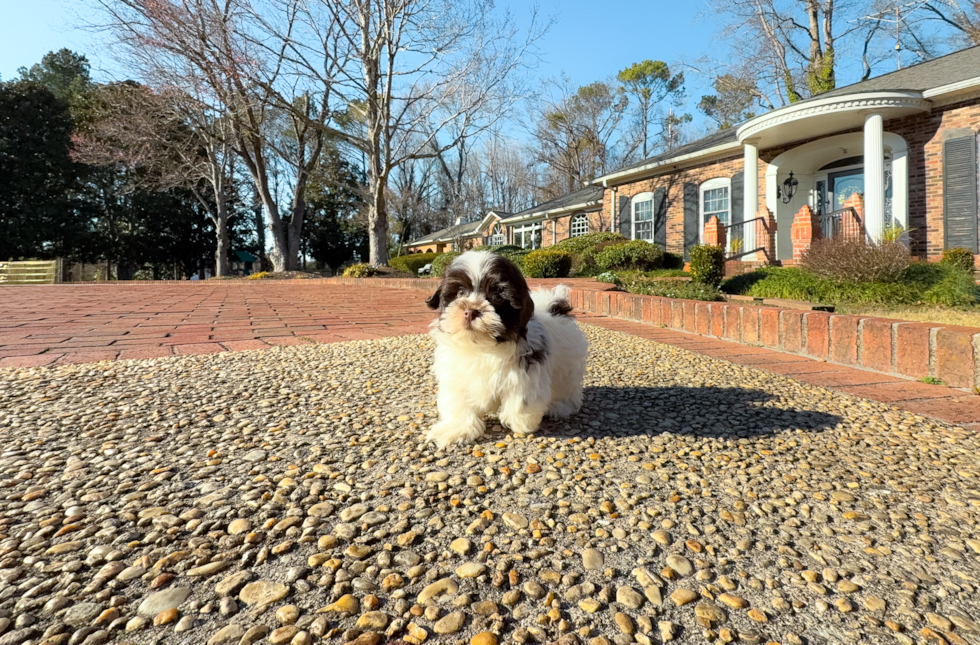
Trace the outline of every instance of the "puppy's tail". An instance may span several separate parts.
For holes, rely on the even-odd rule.
[[[569,317],[572,310],[572,306],[570,300],[571,289],[565,285],[559,285],[551,289],[543,289],[530,292],[535,306],[535,312],[539,315],[547,314],[556,317]]]

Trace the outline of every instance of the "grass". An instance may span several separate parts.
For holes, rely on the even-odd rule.
[[[644,272],[632,271],[614,272],[615,282],[622,290],[630,293],[682,299],[709,301],[717,301],[722,299],[720,291],[712,286],[697,283],[687,280],[678,280],[673,278],[690,275],[681,271],[663,270]]]
[[[961,308],[953,308],[918,306],[881,306],[854,304],[845,304],[836,307],[836,312],[851,315],[870,316],[959,326],[976,327],[980,328],[980,306]]]

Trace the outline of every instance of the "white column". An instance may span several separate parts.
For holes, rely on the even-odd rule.
[[[757,139],[743,141],[744,162],[743,167],[743,221],[748,222],[756,218],[759,210],[758,161],[758,154]],[[742,226],[743,250],[749,250],[755,248],[755,222]],[[757,259],[746,255],[745,260]]]
[[[883,116],[878,113],[872,113],[865,116],[864,135],[864,223],[867,236],[871,239],[880,239],[884,229],[884,156],[883,133]]]

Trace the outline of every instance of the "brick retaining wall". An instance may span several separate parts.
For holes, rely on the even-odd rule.
[[[530,285],[571,282],[573,307],[584,311],[795,354],[829,362],[914,379],[932,376],[950,386],[970,390],[980,386],[980,329],[937,324],[730,303],[683,300],[608,291],[609,286],[592,282],[595,288],[569,280],[530,281]],[[432,291],[435,284],[430,279],[370,279],[371,285]],[[332,278],[340,283],[357,285],[358,279]]]

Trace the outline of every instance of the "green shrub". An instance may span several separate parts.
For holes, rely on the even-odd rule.
[[[765,298],[781,298],[828,304],[851,303],[886,305],[910,305],[922,303],[946,306],[970,306],[980,302],[980,290],[974,282],[971,274],[939,264],[915,262],[894,282],[868,282],[840,281],[815,275],[807,271],[795,268],[768,267],[727,280],[722,286],[723,292]]]
[[[575,254],[581,254],[587,249],[603,242],[618,240],[626,242],[629,239],[618,233],[607,231],[601,232],[591,233],[563,240],[554,246],[553,248]]]
[[[630,293],[673,298],[709,301],[717,301],[722,299],[721,294],[715,286],[685,280],[667,279],[646,276],[640,272],[617,272],[616,277],[616,284],[622,289]]]
[[[248,275],[246,279],[253,280],[260,280],[265,279],[269,277],[269,273],[265,271],[262,271]]]
[[[523,258],[523,273],[526,277],[535,278],[563,278],[568,277],[572,262],[572,253],[551,248],[533,250]]]
[[[634,240],[627,242],[604,247],[595,254],[595,263],[598,268],[604,271],[613,269],[624,270],[634,270],[645,271],[660,268],[663,260],[663,250],[659,245],[641,240]]]
[[[975,282],[972,272],[962,271],[954,267],[945,278],[928,289],[923,295],[923,300],[927,303],[949,307],[968,306],[980,303],[980,289]]]
[[[432,261],[432,275],[437,276],[443,276],[446,270],[453,260],[461,254],[454,252],[447,252],[439,255]]]
[[[348,266],[343,272],[342,277],[349,278],[365,278],[373,276],[377,274],[377,269],[371,265],[366,263],[361,263]]]
[[[699,244],[690,248],[690,270],[693,281],[700,284],[709,285],[716,288],[720,285],[724,277],[725,265],[725,250],[720,246]]]
[[[950,248],[943,251],[941,262],[945,265],[962,270],[963,271],[972,273],[974,270],[974,255],[971,249],[964,248]]]
[[[134,280],[154,280],[154,271],[152,265],[145,265],[134,272],[132,278]]]
[[[666,269],[683,269],[685,265],[683,255],[669,252],[665,252],[662,265]]]
[[[389,266],[398,270],[412,274],[414,276],[418,276],[418,270],[430,263],[440,254],[433,252],[418,254],[413,254],[395,257],[389,259]]]
[[[503,255],[509,253],[523,250],[520,246],[514,245],[501,245],[499,246],[491,246],[479,247],[478,250],[482,250],[494,252]]]
[[[526,256],[530,254],[533,251],[529,249],[522,249],[518,247],[516,250],[503,252],[497,251],[498,254],[510,260],[523,272],[524,270],[524,260]]]
[[[813,274],[842,282],[893,282],[899,279],[910,264],[910,255],[908,247],[899,242],[879,241],[869,241],[864,236],[815,240],[800,260],[801,266]]]

